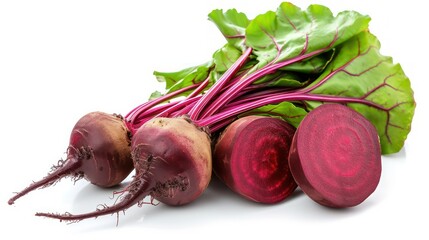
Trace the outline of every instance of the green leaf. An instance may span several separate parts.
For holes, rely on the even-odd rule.
[[[259,62],[257,69],[269,63],[279,62],[299,56],[307,55],[313,52],[317,53],[327,51],[331,49],[357,34],[367,29],[370,18],[353,11],[345,11],[340,13],[334,17],[331,11],[327,7],[319,5],[310,5],[305,11],[292,4],[286,2],[281,4],[276,13],[272,11],[260,15],[250,22],[246,30],[246,44],[254,49],[254,52]]]
[[[310,74],[320,74],[326,67],[329,64],[333,57],[336,49],[332,49],[332,50],[321,54],[306,60],[300,61],[286,66],[280,69],[283,70],[303,73]]]
[[[154,93],[153,91],[149,97],[149,101],[152,100],[156,99],[164,95],[162,93],[158,91],[154,91]]]
[[[307,85],[314,80],[316,80],[314,76],[318,76],[326,67],[330,62],[334,55],[334,51],[332,50],[307,60],[301,61],[291,65],[286,66],[276,71],[275,73],[266,75],[254,82],[254,84],[262,84],[269,87],[281,87],[298,88],[303,87]]]
[[[213,66],[213,62],[209,62],[204,64],[184,69],[180,71],[174,72],[162,72],[154,71],[154,74],[159,82],[165,82],[166,85],[165,88],[167,91],[167,93],[173,92],[188,86],[204,81],[209,75],[211,71]]]
[[[222,73],[229,69],[240,56],[241,56],[242,52],[230,44],[226,44],[225,46],[218,50],[213,54],[213,60],[215,64],[215,71]]]
[[[376,37],[368,32],[363,32],[346,42],[338,48],[337,54],[333,60],[327,67],[326,71],[315,81],[304,90],[311,94],[321,96],[333,96],[330,98],[345,103],[349,106],[362,114],[373,123],[379,134],[382,151],[383,154],[394,153],[399,151],[403,146],[405,140],[411,128],[411,124],[415,108],[415,102],[412,89],[408,78],[403,71],[400,65],[393,63],[391,57],[381,55],[379,51],[380,44]],[[315,107],[318,103],[307,102],[309,107]]]
[[[271,87],[277,87],[296,88],[300,88],[305,86],[308,85],[309,80],[310,80],[308,75],[298,74],[293,72],[285,71],[276,71],[275,73],[266,75],[256,81],[254,84],[260,84],[260,86]]]
[[[272,104],[257,108],[244,113],[240,116],[254,115],[258,115],[275,117],[280,118],[286,121],[295,127],[298,127],[299,124],[306,115],[307,113],[303,108],[295,106],[292,102],[282,102],[278,104]]]
[[[245,37],[245,30],[248,25],[250,21],[244,13],[240,13],[235,9],[230,9],[225,12],[223,10],[215,9],[208,15],[210,20],[215,23],[224,36],[228,42],[230,44],[238,49],[244,50],[247,47],[244,45]]]

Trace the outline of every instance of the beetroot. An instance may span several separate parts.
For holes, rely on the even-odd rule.
[[[72,131],[67,152],[67,158],[58,162],[50,173],[44,178],[32,184],[17,194],[8,201],[11,206],[17,199],[30,192],[36,189],[50,186],[64,177],[72,177],[75,181],[84,178],[96,185],[102,187],[110,187],[118,184],[124,180],[130,173],[133,169],[133,163],[131,157],[130,138],[129,133],[121,116],[98,112],[92,112],[84,116],[77,122]]]
[[[381,173],[381,153],[379,140],[376,129],[365,117],[348,107],[338,104],[323,104],[309,113],[300,124],[294,136],[289,158],[290,169],[299,187],[311,198],[318,203],[330,207],[339,208],[356,206],[361,203],[373,193],[378,185]]]
[[[208,185],[211,178],[212,166],[210,139],[207,133],[202,129],[195,126],[190,120],[183,118],[154,118],[141,126],[134,135],[132,141],[132,156],[136,171],[136,175],[130,184],[122,191],[121,201],[110,207],[106,206],[93,212],[83,214],[73,215],[68,213],[64,214],[36,213],[36,216],[42,216],[59,219],[62,221],[79,221],[88,218],[109,214],[118,213],[136,204],[142,205],[144,197],[149,195],[154,199],[169,205],[183,205],[191,202],[201,195]]]
[[[288,164],[288,155],[295,128],[286,122],[277,118],[258,116],[249,116],[237,119],[225,129],[219,138],[215,146],[213,160],[213,167],[216,174],[225,184],[235,192],[255,202],[268,203],[276,203],[285,199],[294,191],[297,186],[290,172]]]

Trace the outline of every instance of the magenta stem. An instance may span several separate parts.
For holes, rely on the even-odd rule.
[[[219,93],[228,82],[237,72],[243,65],[247,60],[251,53],[253,49],[252,48],[248,48],[237,60],[220,78],[207,92],[195,105],[189,112],[189,115],[191,119],[197,119],[207,104],[213,99],[215,95]]]
[[[208,126],[212,128],[218,129],[222,127],[222,124],[218,124],[227,119],[250,110],[270,104],[277,104],[286,101],[292,102],[297,101],[315,101],[324,102],[347,103],[358,103],[363,104],[379,109],[384,109],[384,107],[373,102],[360,98],[346,97],[305,93],[294,92],[290,93],[286,92],[287,93],[276,93],[262,97],[258,100],[254,101],[247,101],[242,104],[234,105],[231,107],[224,108],[220,113],[196,121],[196,124],[200,126]]]
[[[228,89],[217,98],[208,108],[205,113],[200,117],[203,118],[213,115],[216,112],[223,106],[230,101],[236,97],[238,93],[251,84],[260,78],[268,74],[272,73],[281,68],[294,63],[313,57],[317,55],[326,51],[326,49],[320,49],[315,51],[295,57],[291,59],[276,63],[269,64],[258,70],[248,75],[243,77],[238,83]]]
[[[191,85],[167,94],[158,98],[152,100],[140,105],[127,114],[126,117],[127,121],[133,123],[136,117],[137,119],[138,115],[155,106],[161,103],[169,100],[183,93],[198,87],[201,83],[197,83],[192,85]]]

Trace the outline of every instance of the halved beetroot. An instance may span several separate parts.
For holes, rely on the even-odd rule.
[[[256,202],[270,204],[279,202],[287,198],[295,190],[297,186],[290,172],[288,164],[288,159],[289,151],[292,139],[295,132],[295,128],[283,120],[271,117],[255,116],[247,116],[238,119],[227,127],[220,136],[215,146],[213,158],[213,169],[217,176],[231,189],[235,192],[248,199]]]
[[[381,174],[381,155],[379,139],[376,129],[365,117],[347,106],[336,104],[324,104],[309,112],[300,124],[294,136],[289,156],[289,165],[293,176],[299,187],[312,199],[322,205],[337,208],[352,207],[361,203],[374,192],[379,182]]]

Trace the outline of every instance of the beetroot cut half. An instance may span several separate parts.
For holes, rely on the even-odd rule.
[[[298,127],[292,142],[289,158],[289,163],[292,174],[299,187],[313,200],[322,205],[335,208],[353,207],[361,203],[374,192],[379,182],[381,174],[381,152],[378,134],[372,123],[359,113],[346,106],[338,104],[323,104],[312,111],[305,117]]]
[[[293,137],[295,132],[295,128],[283,120],[271,117],[255,116],[247,116],[238,119],[229,125],[221,134],[215,146],[213,160],[213,168],[215,173],[231,190],[248,199],[260,203],[271,204],[279,202],[287,198],[295,190],[297,186],[289,169],[288,160],[289,151]]]

